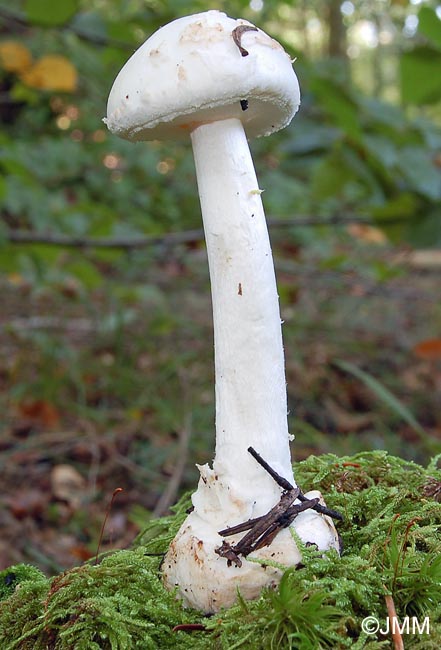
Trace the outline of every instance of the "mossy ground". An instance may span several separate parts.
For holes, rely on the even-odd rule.
[[[185,516],[190,500],[183,498],[172,516],[152,521],[130,550],[117,551],[100,559],[99,564],[89,563],[49,579],[32,566],[18,565],[0,573],[0,650],[72,650],[229,649],[285,649],[313,650],[322,648],[366,650],[394,648],[391,635],[367,634],[362,629],[363,618],[375,616],[384,630],[387,617],[385,595],[391,593],[399,619],[430,623],[421,634],[411,626],[403,634],[406,649],[440,649],[441,642],[441,471],[436,457],[427,469],[381,452],[368,452],[342,458],[330,454],[307,459],[296,466],[296,480],[304,490],[318,488],[326,495],[327,504],[344,515],[344,522],[338,525],[344,548],[341,558],[334,552],[322,557],[312,548],[303,548],[303,566],[286,571],[278,588],[264,591],[256,602],[244,602],[239,595],[236,606],[209,618],[191,610],[183,609],[174,596],[163,588],[160,579],[161,558]]]

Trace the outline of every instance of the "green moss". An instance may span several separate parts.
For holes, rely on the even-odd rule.
[[[417,617],[420,624],[429,616],[430,634],[404,634],[405,649],[441,648],[441,503],[441,472],[436,458],[427,469],[380,452],[368,452],[345,458],[329,455],[310,458],[296,466],[296,480],[304,490],[316,488],[323,492],[330,507],[341,511],[346,520],[339,525],[344,551],[340,558],[334,551],[323,557],[314,549],[302,546],[303,562],[301,568],[287,569],[277,590],[265,590],[256,602],[244,602],[239,596],[236,606],[210,618],[204,618],[200,613],[183,609],[173,595],[163,589],[160,579],[160,560],[186,515],[189,499],[183,497],[172,516],[150,522],[130,550],[118,551],[101,559],[98,565],[86,564],[49,580],[33,567],[18,565],[0,573],[0,649],[5,650],[142,650],[176,648],[245,650],[270,649],[314,650],[323,648],[369,650],[394,647],[389,636],[369,635],[362,631],[362,620],[368,616],[375,616],[383,629],[386,624],[385,594],[391,594],[399,617]],[[173,631],[174,626],[201,624],[205,630],[186,628]]]
[[[47,577],[38,569],[32,565],[20,564],[9,567],[0,573],[0,602],[13,594],[17,586],[18,585],[25,582],[31,582],[36,583],[40,582],[47,583]]]

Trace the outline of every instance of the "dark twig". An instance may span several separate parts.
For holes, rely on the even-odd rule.
[[[224,540],[222,545],[214,551],[219,555],[227,559],[228,567],[233,563],[239,567],[243,565],[239,555],[245,557],[257,550],[271,544],[278,533],[284,528],[288,528],[300,512],[314,507],[319,499],[306,500],[298,504],[292,504],[298,495],[299,489],[298,488],[283,493],[279,502],[265,515],[219,532],[224,537],[230,536],[248,529],[249,531],[237,544],[233,545]]]
[[[255,459],[271,476],[279,486],[288,491],[295,489],[285,478],[280,475],[272,468],[269,465],[254,449],[253,447],[249,447],[247,451],[252,455]],[[342,515],[336,511],[330,509],[318,503],[311,509],[313,509],[318,512],[339,520],[343,520]],[[301,501],[307,501],[307,497],[299,490],[298,499]]]
[[[274,470],[260,455],[254,448],[250,446],[247,450],[253,457],[270,475],[274,479],[277,484],[285,490],[290,491],[294,490],[294,486],[288,481]]]
[[[239,567],[242,565],[239,555],[243,555],[245,557],[254,550],[271,543],[277,531],[283,527],[279,522],[281,516],[285,514],[289,508],[297,498],[299,489],[292,489],[283,493],[278,503],[265,515],[219,532],[221,536],[230,536],[245,530],[250,530],[234,547],[224,540],[222,546],[216,549],[216,553],[222,557],[225,557],[229,567],[233,563]]]
[[[87,249],[113,249],[128,250],[145,248],[156,245],[173,246],[201,241],[204,239],[203,229],[197,229],[146,236],[121,238],[103,237],[80,237],[54,233],[39,233],[28,231],[10,229],[1,232],[1,240],[16,245],[30,245],[41,244],[47,246]],[[368,217],[353,215],[342,215],[344,216],[332,217],[300,216],[292,219],[268,219],[268,226],[272,229],[280,229],[300,227],[316,227],[346,225],[355,223],[381,225],[381,220],[375,220]],[[404,221],[398,218],[388,220],[389,224]]]
[[[313,510],[319,513],[341,521],[343,521],[343,516],[337,511],[328,508],[324,506],[319,503],[318,502],[315,506],[311,506]],[[300,501],[306,501],[307,497],[301,492],[300,492],[298,497]]]
[[[229,536],[235,535],[246,531],[251,529],[255,525],[267,517],[264,515],[259,517],[250,519],[240,524],[230,527],[228,527],[222,530],[218,531],[218,534],[224,537]]]
[[[260,526],[252,530],[240,540],[236,546],[236,551],[246,556],[253,551],[268,545],[272,542],[276,534],[283,528],[288,527],[299,513],[311,507],[318,499],[315,499],[310,502],[306,502],[298,504],[294,504],[288,508],[282,509],[281,513],[272,521],[270,520],[261,523]]]
[[[314,507],[314,505],[318,502],[318,498],[313,498],[315,499],[305,501],[299,504],[295,504],[286,510],[286,512],[281,515],[278,520],[268,527],[264,535],[252,545],[249,552],[260,549],[265,546],[269,546],[271,544],[275,537],[281,529],[289,527],[300,512]],[[242,554],[247,554],[242,550]]]
[[[273,522],[278,522],[280,517],[287,512],[288,508],[292,505],[298,495],[298,489],[283,493],[279,502],[265,515],[254,520],[250,520],[246,523],[250,532],[242,538],[236,546],[242,548],[247,548],[252,540],[255,540],[259,538]],[[226,530],[219,533],[228,536],[235,534],[232,530],[227,528]]]
[[[203,233],[202,229],[196,229],[179,232],[173,232],[160,235],[156,235],[133,238],[110,238],[102,237],[98,238],[90,237],[74,237],[66,235],[49,233],[40,233],[21,231],[10,231],[2,234],[3,238],[10,243],[24,245],[42,244],[44,245],[86,249],[90,248],[103,249],[110,249],[131,250],[156,245],[174,246],[203,240]]]

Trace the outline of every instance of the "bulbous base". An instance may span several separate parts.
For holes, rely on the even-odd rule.
[[[215,518],[212,509],[208,514],[205,508],[196,506],[194,511],[190,513],[178,532],[165,557],[162,567],[164,585],[171,590],[176,589],[185,606],[192,607],[208,614],[233,605],[237,598],[239,590],[242,597],[248,600],[256,599],[264,587],[276,586],[281,578],[283,571],[280,565],[287,568],[301,563],[302,557],[289,528],[282,529],[276,536],[270,545],[253,552],[246,558],[241,557],[242,566],[237,566],[217,554],[216,550],[222,545],[223,538],[217,533],[229,523],[221,520],[226,515],[220,510]],[[339,549],[339,538],[331,518],[311,510],[306,510],[298,515],[291,526],[303,542],[315,544],[319,550]],[[232,546],[245,534],[241,533],[227,538]],[[322,497],[318,491],[312,491],[304,495],[308,498]]]

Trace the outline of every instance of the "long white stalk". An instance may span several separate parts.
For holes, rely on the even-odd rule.
[[[281,492],[246,450],[251,444],[281,474],[293,483],[289,444],[284,359],[279,306],[272,254],[259,187],[245,133],[241,122],[236,118],[198,126],[191,134],[210,270],[214,325],[216,398],[216,442],[215,469],[234,484],[240,483],[243,496],[256,499],[256,492],[266,494],[266,502]],[[260,502],[263,509],[269,504]]]

